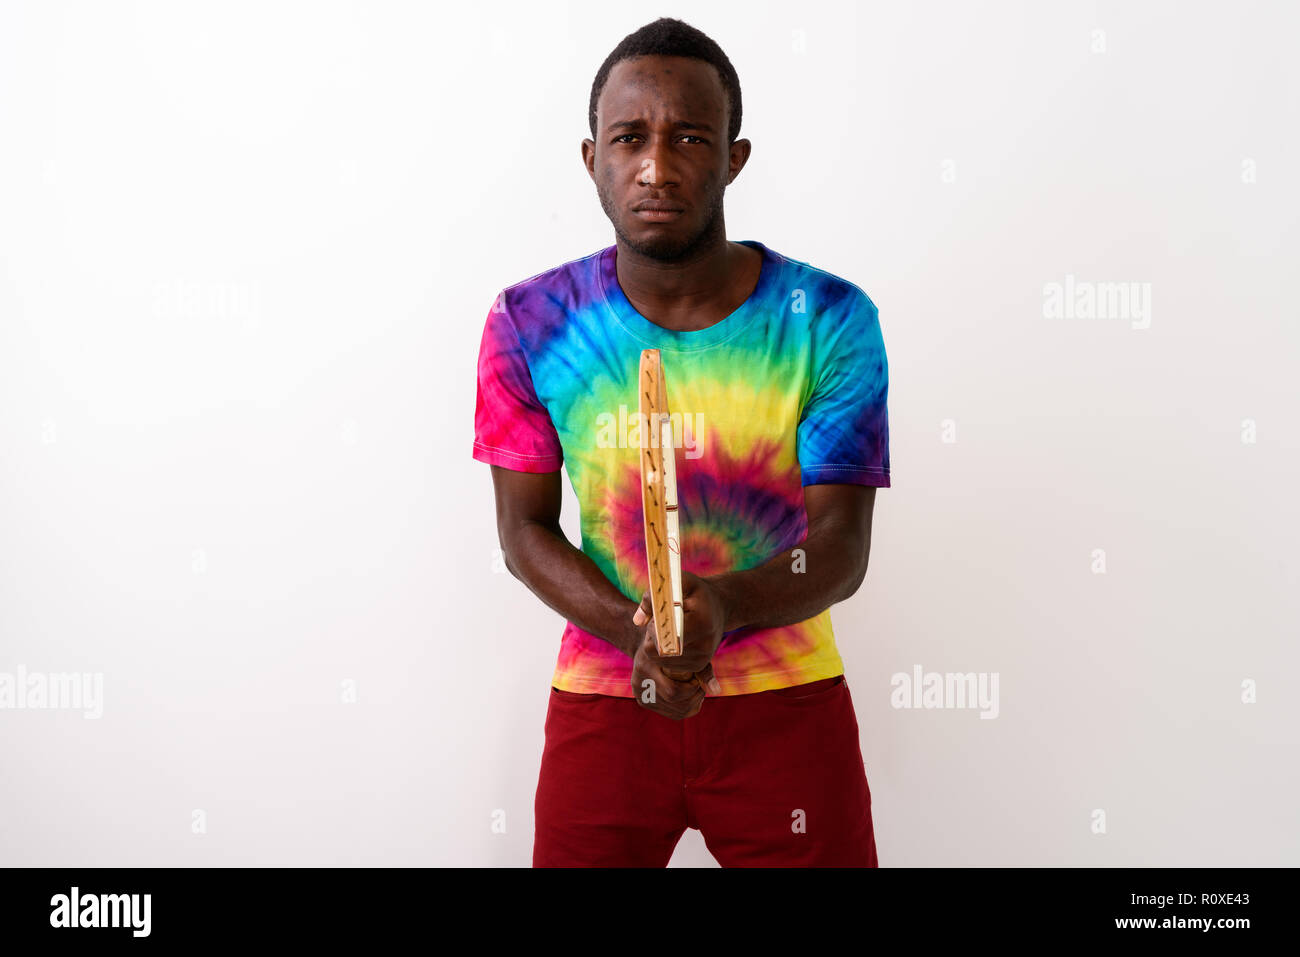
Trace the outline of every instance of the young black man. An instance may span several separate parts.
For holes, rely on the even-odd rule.
[[[593,83],[583,160],[615,232],[617,244],[504,289],[488,314],[479,357],[474,458],[492,465],[500,542],[508,569],[567,621],[552,682],[535,810],[534,866],[665,866],[686,827],[697,827],[720,865],[877,866],[870,801],[855,715],[827,609],[854,594],[866,576],[875,488],[889,486],[886,356],[875,305],[856,285],[752,241],[727,241],[722,197],[750,157],[751,142],[738,138],[742,99],[734,68],[715,42],[680,20],[661,19],[626,37],[604,62]],[[675,424],[686,652],[671,662],[658,658],[649,608],[639,465],[638,366],[642,349],[661,349]],[[580,506],[581,549],[560,531],[561,465],[565,464]],[[676,681],[663,668],[701,679]]]

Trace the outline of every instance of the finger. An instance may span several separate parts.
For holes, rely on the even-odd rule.
[[[699,675],[695,676],[695,682],[692,686],[692,695],[687,710],[682,719],[691,717],[699,713],[703,706],[706,695],[704,686],[699,680]]]
[[[634,612],[633,618],[634,624],[639,626],[644,624],[651,619],[651,608],[649,592],[646,592],[643,596],[639,605]]]
[[[641,703],[645,707],[673,720],[682,720],[699,712],[705,695],[705,690],[697,675],[687,674],[683,680],[675,673],[669,673],[652,662],[645,662],[641,676],[651,678],[655,683],[657,700],[652,704]]]
[[[702,707],[705,699],[704,689],[697,684],[689,685],[690,691],[689,696],[675,703],[673,717],[678,721],[698,714]]]
[[[663,660],[658,654],[657,630],[652,622],[644,627],[641,652],[647,659],[659,662]]]
[[[689,676],[689,680],[685,681],[678,680],[665,673],[655,662],[647,661],[643,670],[644,677],[649,677],[654,681],[656,689],[656,702],[666,704],[671,710],[678,710],[688,702],[692,693],[698,690],[693,682],[694,676]]]
[[[664,674],[677,681],[692,682],[707,690],[717,694],[721,690],[715,678],[711,661],[706,663],[704,667],[694,673],[676,668],[666,667],[663,663],[667,660],[659,657],[657,660]]]
[[[710,661],[701,671],[697,673],[696,677],[704,688],[710,693],[717,695],[721,693],[721,687],[714,674],[712,663]]]
[[[684,719],[692,717],[700,713],[701,710],[706,699],[703,693],[700,693],[695,703],[689,711],[684,715]]]

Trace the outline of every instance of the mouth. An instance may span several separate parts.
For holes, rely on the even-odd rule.
[[[679,209],[663,208],[642,208],[633,211],[635,215],[645,221],[654,222],[668,221],[683,215],[683,210]]]

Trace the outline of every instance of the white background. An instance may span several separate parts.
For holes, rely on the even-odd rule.
[[[832,613],[861,728],[881,865],[1300,865],[1296,759],[1297,479],[1298,76],[1296,7],[1284,3],[670,4],[5,3],[0,8],[0,671],[102,672],[103,718],[52,710],[0,710],[0,863],[26,865],[528,865],[542,726],[563,621],[499,567],[489,468],[470,459],[478,340],[498,290],[615,241],[579,156],[592,77],[620,38],[659,15],[680,16],[718,40],[739,72],[752,160],[727,194],[728,232],[851,279],[876,301],[890,362],[892,488],[878,493],[870,570],[862,590]],[[891,708],[890,675],[928,670],[998,673],[1001,714]],[[1044,319],[1043,286],[1075,279],[1151,283],[1152,322]],[[673,864],[712,865],[698,832],[687,831]],[[576,506],[566,485],[565,524],[577,542]]]

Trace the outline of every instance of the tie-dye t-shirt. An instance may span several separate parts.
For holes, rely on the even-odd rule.
[[[648,580],[641,498],[638,375],[642,349],[661,349],[675,439],[682,569],[703,576],[751,568],[800,543],[808,530],[802,487],[823,482],[889,487],[886,355],[875,305],[857,285],[753,241],[744,241],[763,255],[760,276],[753,294],[731,315],[700,331],[674,331],[656,325],[635,310],[617,282],[615,245],[504,289],[488,312],[479,356],[473,458],[519,472],[551,472],[565,467],[580,506],[581,548],[629,600],[640,601]],[[726,633],[712,661],[722,694],[743,694],[801,684],[844,673],[827,610],[801,623],[774,628],[742,627]],[[560,690],[631,697],[632,659],[606,641],[567,622],[552,682]]]

